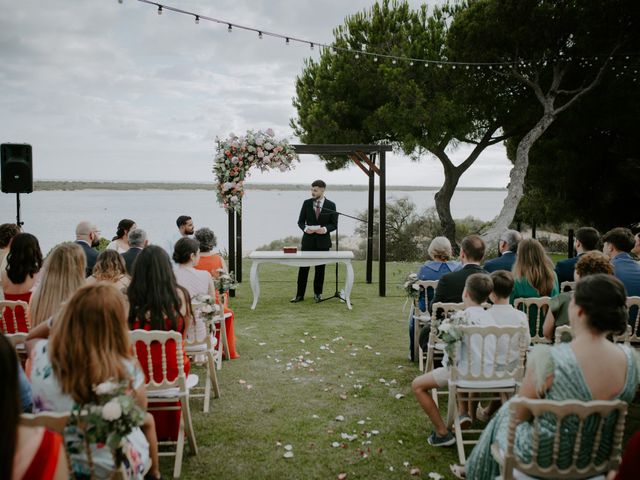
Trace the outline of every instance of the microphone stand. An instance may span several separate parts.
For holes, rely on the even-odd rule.
[[[345,301],[344,297],[341,293],[338,286],[338,262],[336,262],[335,267],[335,292],[332,296],[325,298],[320,299],[318,303],[326,301],[334,298],[338,298],[341,302]],[[333,213],[365,223],[367,223],[367,221],[360,218],[343,213],[332,209],[326,208],[323,205],[322,211]],[[339,248],[338,222],[336,222],[336,252],[338,252]],[[353,305],[353,302],[350,303]]]

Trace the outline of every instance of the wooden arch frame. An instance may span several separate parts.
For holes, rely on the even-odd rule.
[[[297,154],[311,154],[322,155],[347,156],[368,176],[368,197],[366,283],[372,283],[374,217],[373,219],[374,203],[375,175],[379,176],[379,211],[380,215],[379,232],[379,296],[386,297],[386,152],[392,151],[391,145],[353,144],[294,144],[293,146]],[[229,261],[229,270],[235,272],[237,281],[242,282],[242,225],[241,216],[233,210],[229,210],[228,215]]]

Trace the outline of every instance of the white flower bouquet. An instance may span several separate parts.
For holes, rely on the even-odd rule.
[[[217,150],[214,159],[213,172],[216,176],[218,184],[217,195],[218,200],[226,210],[241,211],[241,199],[244,194],[244,182],[250,168],[255,165],[262,171],[270,169],[278,169],[283,172],[293,168],[293,162],[298,159],[296,153],[286,139],[277,139],[272,128],[264,131],[248,130],[244,136],[238,136],[232,133],[224,140],[216,138]]]
[[[407,275],[403,284],[403,288],[408,298],[417,298],[419,295],[419,289],[415,285],[418,280],[418,275],[415,273],[411,273]]]
[[[120,465],[124,458],[123,450],[125,437],[131,433],[133,429],[143,424],[145,414],[141,407],[136,403],[133,390],[129,381],[116,382],[111,379],[93,387],[97,401],[82,405],[75,405],[71,412],[70,419],[68,425],[76,428],[81,432],[85,442],[110,448],[113,453],[116,464]],[[69,450],[72,454],[76,450],[81,451],[80,447],[70,445]]]
[[[220,269],[219,270],[220,275],[214,279],[214,283],[215,287],[220,294],[223,294],[229,290],[237,288],[237,281],[236,283],[234,272],[226,273],[224,270]]]
[[[462,340],[462,332],[459,327],[469,326],[474,324],[470,319],[468,313],[464,311],[455,311],[450,317],[439,320],[434,320],[432,323],[431,328],[437,330],[438,336],[445,345],[445,351],[451,361],[454,360],[456,347],[456,343]]]
[[[200,294],[192,297],[192,304],[194,312],[195,317],[205,320],[211,320],[219,313],[220,309],[219,305],[217,305],[215,300],[212,296],[205,294]]]

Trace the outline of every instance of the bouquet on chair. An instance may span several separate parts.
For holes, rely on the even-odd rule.
[[[220,294],[223,294],[229,290],[237,288],[237,281],[236,283],[234,272],[226,273],[222,268],[217,271],[221,274],[216,278],[214,278],[214,283],[215,287]]]
[[[117,469],[124,464],[129,465],[126,438],[136,427],[143,425],[145,415],[144,411],[136,402],[130,381],[115,382],[111,379],[93,387],[97,400],[83,405],[75,405],[71,412],[70,418],[67,426],[74,428],[80,435],[81,441],[86,445],[94,445],[98,448],[108,447],[113,455]],[[69,453],[78,453],[84,450],[79,445],[73,446],[69,445]],[[89,467],[93,469],[91,458],[89,458]]]
[[[204,320],[213,320],[216,315],[219,314],[220,308],[217,304],[215,300],[212,296],[205,294],[198,294],[192,298],[192,305],[194,312],[195,317]]]
[[[451,362],[455,360],[456,348],[456,343],[462,340],[462,332],[460,327],[470,326],[474,324],[469,317],[468,313],[464,311],[455,311],[450,317],[439,320],[433,320],[432,327],[436,329],[439,338],[445,345],[444,349]]]
[[[404,289],[407,297],[411,299],[416,299],[419,295],[419,288],[417,288],[416,283],[419,279],[417,273],[411,273],[406,276],[403,286],[403,290]]]

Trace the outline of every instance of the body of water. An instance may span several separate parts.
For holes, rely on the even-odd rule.
[[[72,191],[40,191],[21,195],[21,215],[25,231],[37,236],[44,254],[58,243],[74,239],[75,226],[80,220],[87,219],[95,222],[104,237],[113,238],[119,219],[130,218],[148,232],[151,242],[162,245],[176,230],[175,219],[181,214],[192,215],[196,228],[207,226],[216,232],[219,248],[227,249],[227,213],[218,205],[214,191],[200,190],[76,190]],[[243,203],[243,250],[245,254],[273,240],[301,234],[297,226],[297,220],[303,200],[310,196],[308,191],[247,190]],[[452,201],[452,211],[454,218],[473,216],[487,221],[492,219],[500,212],[507,191],[464,190],[456,193]],[[367,191],[327,191],[327,197],[336,203],[339,211],[355,216],[367,208]],[[395,198],[408,197],[417,205],[420,212],[434,205],[434,190],[406,191],[387,189],[387,203]],[[0,193],[0,223],[15,222],[16,214],[15,195]],[[342,217],[339,223],[339,235],[352,235],[358,221]],[[377,191],[375,199],[377,206],[379,196]]]

